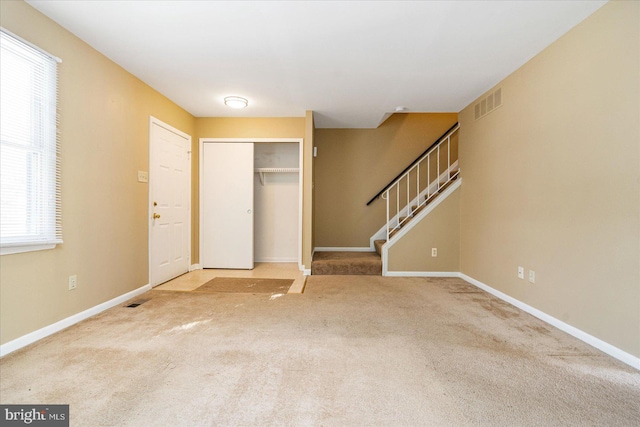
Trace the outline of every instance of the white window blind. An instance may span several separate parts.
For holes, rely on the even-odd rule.
[[[57,127],[57,59],[0,28],[1,43],[0,60],[0,246],[2,254],[14,253],[51,248],[62,242],[60,185],[59,150]]]

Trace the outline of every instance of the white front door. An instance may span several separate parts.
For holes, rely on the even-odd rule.
[[[190,261],[190,151],[191,141],[189,136],[152,118],[150,129],[150,148],[149,201],[150,225],[149,229],[150,285],[155,286],[189,271]]]
[[[253,225],[253,188],[254,148],[253,143],[240,142],[222,143],[203,143],[202,153],[201,188],[201,223],[200,262],[203,268],[254,269]]]

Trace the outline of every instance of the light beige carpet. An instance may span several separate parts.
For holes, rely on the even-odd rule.
[[[294,280],[292,279],[247,278],[225,277],[217,277],[194,289],[194,292],[216,292],[239,293],[266,293],[273,294],[277,293],[286,294]]]
[[[116,307],[0,360],[0,403],[70,403],[71,426],[442,426],[566,427],[570,426],[637,427],[640,423],[640,373],[566,334],[458,279],[390,278],[371,276],[310,276],[304,294],[287,294],[273,300],[269,294],[151,291],[137,298],[149,300],[136,308]]]

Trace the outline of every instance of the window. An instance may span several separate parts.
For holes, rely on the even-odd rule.
[[[57,244],[62,243],[57,124],[57,64],[59,60],[0,28],[0,94],[0,254],[6,254],[53,248]]]

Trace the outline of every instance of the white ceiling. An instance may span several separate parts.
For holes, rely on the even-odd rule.
[[[26,0],[30,4],[197,117],[271,117],[304,116],[306,110],[313,110],[317,128],[371,128],[377,126],[385,114],[402,105],[412,112],[458,112],[603,5],[605,1],[276,1],[96,1]],[[223,105],[223,97],[237,95],[249,98],[250,106],[243,110],[233,110]]]

